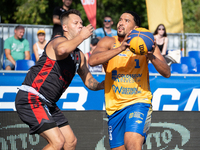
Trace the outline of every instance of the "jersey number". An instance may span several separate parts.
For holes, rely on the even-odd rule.
[[[136,64],[135,68],[140,68],[139,63],[139,59],[135,59]]]

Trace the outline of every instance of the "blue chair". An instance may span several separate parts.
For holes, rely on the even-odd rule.
[[[200,51],[189,51],[188,54],[189,57],[192,57],[196,59],[197,64],[200,63]]]
[[[32,60],[18,60],[16,61],[15,70],[24,70],[25,71],[29,70],[29,68],[35,65],[35,62]]]
[[[200,74],[200,63],[198,64],[197,65],[197,74]]]
[[[171,64],[171,73],[174,74],[187,74],[188,72],[188,66],[185,64],[173,63],[175,64]]]
[[[158,71],[157,71],[152,63],[148,63],[149,74],[150,73],[158,73]]]
[[[191,57],[181,57],[181,64],[186,64],[188,67],[188,73],[196,73],[197,71],[197,64],[195,58]]]
[[[36,62],[35,54],[33,53],[32,52],[31,59],[32,60],[35,62]]]

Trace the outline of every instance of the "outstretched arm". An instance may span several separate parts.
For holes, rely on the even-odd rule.
[[[100,83],[93,77],[88,68],[86,63],[86,59],[83,53],[81,52],[80,51],[81,57],[81,62],[79,70],[78,68],[78,73],[85,85],[91,90],[97,91],[98,90],[104,89],[104,81],[103,81]]]

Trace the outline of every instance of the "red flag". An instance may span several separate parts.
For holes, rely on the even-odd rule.
[[[81,2],[83,6],[85,11],[88,18],[88,19],[94,28],[96,29],[96,0],[81,0]]]

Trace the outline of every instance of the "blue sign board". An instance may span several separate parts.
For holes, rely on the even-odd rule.
[[[153,95],[152,103],[154,111],[200,111],[200,75],[174,75],[169,78],[165,78],[157,74],[150,74],[150,83],[151,91]],[[87,88],[83,83],[81,79],[78,75],[75,75],[74,79],[69,87],[63,94],[60,99],[57,103],[58,107],[62,110],[105,110],[104,95],[104,90],[96,91],[92,91]],[[0,111],[15,111],[15,107],[14,103],[16,94],[18,90],[17,87],[21,86],[22,83],[26,75],[26,72],[0,72]],[[105,76],[104,74],[93,74],[95,79],[100,82],[104,80]]]

